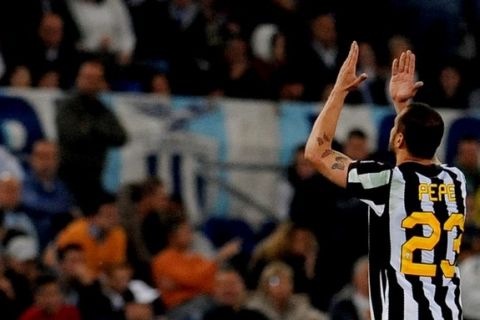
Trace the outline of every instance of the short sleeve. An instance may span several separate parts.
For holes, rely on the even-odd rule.
[[[348,169],[347,182],[347,191],[353,196],[358,198],[367,204],[378,214],[382,214],[389,197],[390,183],[392,172],[392,167],[382,163],[374,161],[356,161],[351,163]]]

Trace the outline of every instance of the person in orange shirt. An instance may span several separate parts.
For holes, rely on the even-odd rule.
[[[152,260],[152,274],[157,288],[160,292],[163,300],[168,310],[174,313],[173,309],[180,309],[184,305],[188,310],[188,305],[197,310],[202,307],[194,304],[194,300],[205,296],[212,293],[215,275],[219,266],[240,251],[241,246],[241,242],[235,239],[225,244],[218,252],[216,258],[210,260],[198,254],[194,253],[191,249],[191,245],[193,233],[192,228],[184,214],[180,213],[170,216],[167,223],[167,247],[158,253]],[[172,314],[172,319],[176,318]]]
[[[62,248],[71,244],[76,244],[81,246],[85,255],[86,266],[94,275],[98,275],[102,270],[106,266],[118,263],[122,263],[126,261],[126,248],[127,244],[125,231],[119,224],[118,210],[115,197],[107,193],[103,193],[93,200],[89,208],[84,208],[84,217],[77,219],[67,226],[59,235],[56,242],[57,248]]]

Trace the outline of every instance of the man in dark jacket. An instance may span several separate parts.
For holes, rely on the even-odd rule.
[[[110,147],[120,147],[126,143],[127,135],[125,130],[114,114],[99,100],[98,95],[107,86],[104,67],[99,61],[85,61],[80,68],[76,80],[76,93],[72,96],[59,104],[56,121],[60,151],[60,175],[71,191],[80,207],[84,206],[91,197],[102,190],[102,173],[104,166],[107,152]]]

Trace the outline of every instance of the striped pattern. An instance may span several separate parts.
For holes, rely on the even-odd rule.
[[[444,166],[426,166],[411,162],[392,168],[380,163],[371,161],[353,162],[349,168],[347,190],[371,207],[369,219],[370,275],[370,287],[372,311],[372,319],[462,319],[460,295],[460,281],[456,262],[458,254],[454,245],[462,235],[465,211],[466,185],[464,175],[457,169]],[[442,187],[441,195],[438,186]]]

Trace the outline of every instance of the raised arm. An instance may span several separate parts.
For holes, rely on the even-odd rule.
[[[352,160],[338,151],[332,150],[332,142],[336,129],[338,120],[346,97],[348,93],[356,88],[367,78],[367,74],[356,75],[356,66],[358,58],[358,44],[353,41],[349,53],[340,70],[335,84],[323,108],[315,122],[307,142],[305,152],[305,156],[315,167],[320,173],[336,184],[342,187],[346,187],[347,173],[348,166]]]
[[[389,91],[397,113],[399,113],[408,105],[410,101],[416,94],[419,88],[423,86],[423,81],[415,81],[416,72],[415,71],[415,55],[409,50],[402,53],[400,58],[395,58],[392,64],[391,77],[389,87]]]

